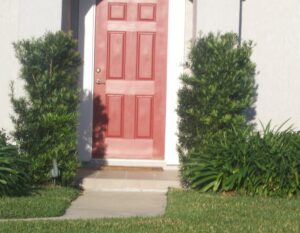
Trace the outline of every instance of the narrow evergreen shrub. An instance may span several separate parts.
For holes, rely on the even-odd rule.
[[[25,88],[26,96],[18,98],[15,95],[13,85],[12,86],[11,100],[15,113],[12,118],[15,128],[14,137],[19,145],[21,151],[29,161],[31,165],[29,172],[32,178],[35,183],[42,183],[50,180],[49,174],[52,167],[52,160],[56,158],[61,173],[60,180],[61,184],[67,185],[71,184],[79,164],[77,160],[76,144],[77,110],[79,99],[78,81],[79,71],[79,67],[81,63],[80,55],[77,50],[77,43],[72,38],[71,34],[67,34],[63,32],[57,32],[55,33],[49,33],[38,39],[24,40],[14,44],[16,55],[21,65],[21,72],[20,77],[25,83]]]
[[[8,142],[8,138],[4,131],[0,130],[0,196],[12,196],[25,195],[30,192],[31,188],[29,176],[27,175],[26,170],[29,164],[25,160],[20,158],[18,151],[16,146],[12,145]]]
[[[185,74],[181,77],[183,85],[178,94],[179,102],[177,111],[179,116],[179,143],[178,147],[181,157],[181,172],[184,183],[194,189],[204,192],[210,191],[217,192],[241,192],[252,195],[291,196],[299,194],[300,188],[300,132],[293,131],[291,127],[283,130],[283,125],[277,129],[271,127],[270,123],[263,128],[263,132],[257,132],[249,121],[255,112],[253,106],[256,88],[254,79],[255,71],[255,64],[251,62],[252,42],[245,42],[239,47],[237,35],[230,33],[222,35],[208,34],[197,39],[191,49],[189,66],[191,70],[191,75]]]
[[[185,150],[189,150],[195,146],[204,143],[213,134],[221,130],[231,128],[232,125],[242,127],[246,126],[251,114],[249,114],[255,99],[255,65],[250,59],[252,52],[252,42],[244,42],[239,48],[238,43],[238,36],[233,33],[219,34],[215,35],[211,33],[206,36],[201,36],[192,44],[191,51],[189,55],[189,67],[192,74],[183,74],[181,78],[183,86],[178,93],[179,99],[177,111],[179,118],[179,151],[182,156]]]
[[[178,102],[177,113],[179,117],[178,125],[179,129],[178,135],[179,139],[178,149],[181,161],[181,171],[183,183],[188,184],[189,177],[186,165],[189,161],[189,157],[192,151],[196,148],[204,148],[211,142],[211,138],[220,131],[230,130],[233,126],[239,128],[253,127],[250,123],[255,113],[253,106],[256,96],[255,73],[255,64],[251,61],[251,57],[253,45],[251,41],[244,42],[239,47],[238,37],[235,33],[215,34],[211,33],[205,36],[199,36],[192,45],[188,65],[192,74],[184,74],[181,76],[182,86],[178,93]]]
[[[0,145],[6,145],[7,143],[8,137],[5,132],[4,129],[0,129]]]
[[[263,132],[256,132],[249,128],[233,128],[229,130],[215,134],[205,148],[197,147],[189,152],[189,160],[186,164],[187,179],[191,187],[203,192],[212,191],[216,192],[231,191],[241,192],[252,195],[277,196],[291,196],[299,194],[300,188],[300,132],[293,131],[291,127],[284,130],[271,128],[270,122],[263,130]]]

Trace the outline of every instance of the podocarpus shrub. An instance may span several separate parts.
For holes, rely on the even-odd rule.
[[[20,158],[17,147],[11,144],[7,140],[8,138],[4,132],[4,131],[0,130],[0,196],[24,195],[30,192],[31,186],[29,177],[26,172],[27,168],[29,164],[25,160]]]
[[[4,130],[5,129],[0,129],[0,145],[6,145],[7,143],[8,138]]]
[[[81,62],[80,55],[77,50],[77,44],[72,38],[71,34],[67,34],[63,32],[49,33],[38,39],[24,40],[14,44],[16,55],[21,65],[21,71],[20,78],[25,81],[25,89],[26,95],[20,98],[16,98],[12,84],[11,100],[15,113],[12,119],[15,126],[14,136],[20,147],[21,152],[25,154],[31,165],[29,173],[35,183],[41,183],[49,181],[50,177],[49,174],[52,167],[52,160],[56,159],[61,172],[60,181],[62,184],[67,185],[71,183],[78,167],[76,148],[77,109],[79,100],[78,80],[79,72],[79,67]]]
[[[205,143],[205,141],[211,134],[224,129],[230,128],[234,125],[243,127],[247,124],[248,120],[245,112],[253,107],[255,96],[255,65],[250,59],[252,52],[252,42],[244,42],[239,48],[238,43],[238,36],[233,33],[227,33],[223,35],[210,33],[206,36],[201,36],[192,44],[188,66],[191,71],[192,75],[184,74],[181,77],[183,86],[178,93],[179,101],[177,110],[179,117],[179,149],[187,150],[200,143]]]
[[[211,142],[211,137],[220,131],[230,130],[232,126],[239,128],[250,127],[251,112],[255,97],[256,88],[255,83],[255,65],[250,59],[252,52],[252,42],[243,42],[241,46],[238,45],[238,36],[233,33],[219,34],[215,35],[211,33],[206,36],[199,36],[192,45],[188,65],[192,74],[184,74],[181,76],[182,86],[178,93],[179,100],[177,111],[179,118],[179,143],[178,148],[182,164],[181,168],[184,181],[188,180],[185,173],[185,165],[188,161],[191,151],[195,148],[204,148],[207,144]]]
[[[219,192],[224,191],[235,191],[253,195],[290,196],[298,194],[300,190],[300,132],[296,132],[289,128],[285,130],[274,129],[268,124],[264,129],[262,133],[253,131],[251,128],[233,128],[229,131],[216,133],[205,148],[197,147],[189,152],[190,161],[186,164],[188,181],[192,188],[202,191],[202,192],[211,191]]]

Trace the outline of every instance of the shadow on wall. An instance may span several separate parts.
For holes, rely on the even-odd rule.
[[[79,118],[78,137],[78,147],[79,159],[84,162],[88,162],[92,159],[91,155],[93,155],[93,158],[100,159],[105,159],[106,146],[104,142],[104,136],[108,122],[108,117],[105,111],[105,107],[102,103],[100,96],[93,97],[92,93],[81,90],[81,101],[79,110],[80,114]]]
[[[93,157],[99,159],[103,159],[105,155],[106,150],[106,146],[104,142],[104,134],[106,130],[108,122],[108,117],[105,111],[105,108],[101,101],[100,95],[96,97],[94,97],[93,102],[94,111],[93,112],[93,144],[92,142],[93,147],[92,151]]]
[[[255,122],[257,113],[256,110],[256,104],[258,95],[257,92],[258,88],[258,84],[255,83],[253,90],[254,95],[253,98],[253,102],[250,108],[246,109],[245,112],[246,117],[247,121],[252,123],[255,127],[256,125],[256,123]]]
[[[87,165],[92,165],[91,160],[98,165],[105,165],[105,160],[103,160],[99,163],[99,161],[93,161],[92,158],[103,159],[105,158],[106,147],[104,143],[104,135],[108,121],[108,118],[105,112],[105,108],[101,101],[100,97],[94,97],[92,92],[93,88],[92,81],[89,77],[93,77],[93,69],[85,59],[90,59],[94,45],[85,43],[91,39],[89,37],[92,32],[90,22],[91,17],[94,17],[93,10],[95,2],[94,0],[80,0],[76,2],[79,5],[72,10],[77,12],[73,12],[73,16],[78,18],[77,24],[78,30],[78,49],[81,55],[84,64],[82,65],[80,74],[79,85],[81,92],[81,100],[79,108],[80,117],[79,115],[78,138],[78,147],[79,159],[83,162],[87,162]]]

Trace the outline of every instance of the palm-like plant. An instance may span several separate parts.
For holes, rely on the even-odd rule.
[[[28,193],[30,189],[30,180],[26,172],[26,167],[28,167],[28,163],[22,159],[19,158],[17,147],[8,143],[7,142],[5,134],[1,131],[0,140],[0,196],[13,195],[24,195]]]

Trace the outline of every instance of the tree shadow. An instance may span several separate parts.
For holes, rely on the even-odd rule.
[[[94,107],[93,110],[93,141],[92,145],[93,147],[92,152],[93,158],[98,159],[104,159],[105,154],[106,150],[106,146],[104,140],[104,133],[106,132],[108,121],[108,117],[106,111],[105,113],[105,108],[101,101],[100,95],[96,97],[94,97],[93,102]]]
[[[79,158],[82,162],[82,166],[78,171],[75,180],[75,184],[81,185],[83,178],[88,177],[92,177],[96,174],[98,170],[101,170],[103,166],[107,165],[105,158],[106,153],[105,134],[108,122],[108,118],[105,107],[103,104],[100,96],[95,96],[89,91],[85,91],[81,89],[81,98],[79,111],[80,113],[79,117],[78,136],[78,150]]]
[[[106,146],[104,140],[104,135],[107,127],[108,121],[108,117],[103,104],[100,96],[96,96],[94,97],[92,93],[87,91],[81,90],[81,98],[79,111],[80,113],[79,119],[78,134],[78,148],[79,158],[87,167],[91,163],[92,159],[99,159],[104,160],[106,152]],[[105,165],[105,162],[101,161],[101,165]]]
[[[246,117],[247,122],[256,127],[256,121],[255,123],[257,113],[256,108],[256,104],[258,96],[258,85],[255,80],[254,86],[252,92],[253,90],[253,96],[251,106],[244,111],[244,113]],[[257,76],[257,72],[254,76],[256,77]]]
[[[82,57],[83,63],[80,72],[79,87],[81,91],[81,98],[79,110],[80,114],[79,118],[78,135],[78,147],[79,159],[82,163],[84,167],[91,167],[93,168],[105,165],[106,146],[104,142],[104,136],[108,119],[105,108],[100,96],[94,96],[92,91],[93,87],[92,80],[88,79],[93,75],[90,71],[91,67],[84,66],[87,52],[90,54],[91,51],[85,51],[91,49],[91,47],[86,45],[86,40],[89,40],[85,32],[90,29],[86,21],[86,17],[90,17],[91,10],[94,6],[95,2],[90,0],[88,1],[72,1],[73,8],[72,9],[72,16],[77,18],[77,21],[72,24],[73,28],[76,28],[78,35],[78,49]]]

